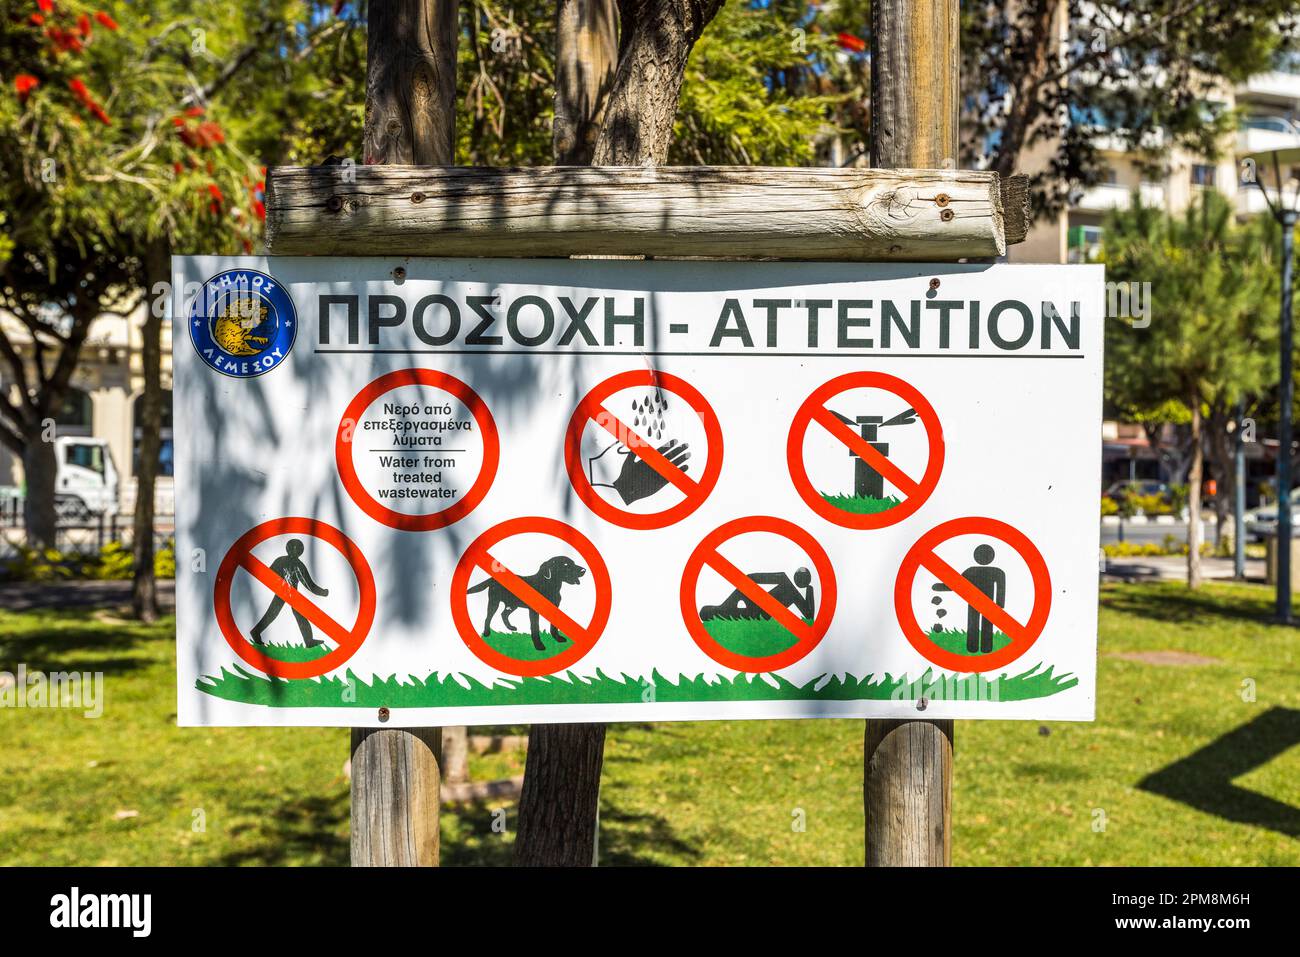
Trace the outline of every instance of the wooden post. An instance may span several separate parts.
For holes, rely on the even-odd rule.
[[[875,0],[872,6],[872,165],[882,167],[932,167],[957,168],[959,102],[959,33],[958,0]],[[864,739],[864,799],[866,815],[866,861],[869,866],[938,866],[951,864],[951,808],[953,720],[869,720]]]
[[[599,797],[606,727],[601,723],[578,725],[540,724],[531,727],[524,779],[519,801],[514,861],[517,866],[596,866],[598,859]],[[617,16],[613,0],[559,0],[556,23],[556,81],[553,153],[556,164],[586,165],[592,162],[601,128],[617,58]]]
[[[558,0],[556,20],[556,89],[553,128],[553,160],[559,166],[584,166],[590,164],[602,124],[607,97],[617,56],[617,11],[613,0]]]
[[[411,163],[449,165],[454,161],[455,76],[457,24],[457,0],[371,0],[368,11],[368,55],[364,157],[367,164]],[[439,859],[440,765],[442,748],[440,729],[351,729],[351,859],[353,866],[437,866]]]

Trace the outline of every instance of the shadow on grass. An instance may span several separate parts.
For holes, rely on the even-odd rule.
[[[345,792],[329,797],[304,797],[288,800],[269,797],[264,805],[241,805],[235,810],[237,815],[262,816],[256,824],[239,824],[230,829],[229,838],[241,841],[253,840],[253,844],[220,854],[212,863],[223,866],[257,865],[276,866],[309,864],[317,866],[348,866],[350,859],[350,843],[348,835],[349,795]]]
[[[601,811],[599,857],[599,866],[664,866],[664,862],[649,855],[656,852],[670,856],[674,866],[696,862],[702,856],[698,849],[678,837],[666,819],[660,815],[627,812],[603,802]]]
[[[85,628],[78,625],[66,627],[60,623],[75,616],[68,615],[59,617],[60,624],[30,629],[6,636],[0,643],[0,669],[13,670],[20,661],[30,670],[49,671],[80,669],[81,663],[80,655],[93,656],[86,660],[86,669],[109,674],[120,674],[152,664],[154,660],[147,655],[128,654],[137,648],[157,641],[158,634],[137,626],[93,626],[87,621]]]
[[[1243,621],[1272,624],[1273,608],[1271,597],[1262,592],[1257,595],[1237,594],[1221,589],[1207,588],[1191,591],[1183,583],[1169,582],[1147,585],[1139,589],[1120,584],[1103,588],[1100,598],[1101,608],[1111,611],[1159,621],[1182,623],[1194,621],[1202,625],[1212,620]]]
[[[1300,809],[1233,784],[1233,780],[1270,761],[1300,742],[1300,710],[1276,707],[1220,737],[1194,753],[1144,778],[1137,786],[1142,790],[1169,798],[1229,821],[1265,828],[1300,839]]]

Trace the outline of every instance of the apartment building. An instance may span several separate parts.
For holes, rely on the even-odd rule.
[[[1246,83],[1220,89],[1207,101],[1208,108],[1238,116],[1236,133],[1214,160],[1175,149],[1169,151],[1155,171],[1141,161],[1120,138],[1102,133],[1096,141],[1105,166],[1102,183],[1076,192],[1059,216],[1036,222],[1025,242],[1011,249],[1011,262],[1084,263],[1098,258],[1108,213],[1129,205],[1135,192],[1145,205],[1161,207],[1176,214],[1188,208],[1200,193],[1212,189],[1230,198],[1242,218],[1268,212],[1261,189],[1243,182],[1250,158],[1267,151],[1300,147],[1300,57],[1277,60],[1274,70],[1251,77]],[[1149,445],[1144,429],[1135,425],[1106,421],[1103,430],[1103,485],[1129,478],[1168,480],[1167,456]],[[1260,484],[1271,480],[1276,446],[1266,441],[1247,446],[1249,500],[1254,501]],[[1279,173],[1288,205],[1294,202],[1300,168],[1281,168],[1276,172],[1265,162],[1252,169],[1262,183],[1274,191]],[[1045,143],[1023,158],[1022,168],[1029,172],[1048,162],[1056,144]]]
[[[1300,58],[1280,59],[1274,70],[1253,77],[1238,87],[1220,90],[1209,102],[1214,109],[1239,113],[1240,118],[1234,140],[1213,160],[1172,149],[1157,173],[1145,168],[1119,138],[1102,134],[1097,144],[1105,165],[1104,181],[1091,188],[1077,192],[1059,216],[1037,223],[1024,243],[1013,248],[1010,259],[1019,262],[1086,262],[1097,258],[1106,217],[1112,210],[1127,206],[1136,191],[1144,204],[1179,212],[1187,208],[1201,191],[1213,188],[1233,200],[1242,218],[1268,211],[1260,189],[1241,183],[1247,157],[1265,151],[1300,147]],[[1046,162],[1054,144],[1047,144],[1025,158],[1027,169]],[[1300,168],[1280,169],[1288,197],[1293,196]],[[1274,171],[1265,163],[1257,170],[1260,180],[1273,189]]]

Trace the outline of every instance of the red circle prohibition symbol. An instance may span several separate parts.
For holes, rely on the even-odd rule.
[[[895,587],[895,610],[904,634],[915,650],[932,663],[957,672],[986,672],[1008,664],[1026,652],[1041,635],[1049,614],[1052,598],[1050,575],[1039,550],[1025,535],[1011,525],[990,518],[968,517],[945,522],[923,535],[908,551],[901,563]],[[934,553],[938,545],[957,536],[972,534],[995,538],[1011,546],[1027,564],[1032,578],[1034,601],[1028,621],[1022,624],[963,577],[960,572]],[[938,647],[917,621],[912,602],[912,590],[916,574],[922,566],[1012,640],[1006,647],[987,654],[962,655]]]
[[[838,376],[816,389],[795,413],[787,442],[787,461],[795,488],[806,504],[821,517],[841,527],[863,530],[876,529],[896,524],[916,512],[935,490],[943,467],[945,448],[941,425],[933,407],[921,392],[904,380],[882,372],[860,371]],[[914,479],[873,447],[826,408],[826,403],[841,392],[862,388],[882,389],[898,395],[917,412],[926,430],[929,452],[926,468],[920,479]],[[900,503],[879,513],[861,514],[845,511],[831,504],[816,490],[807,473],[803,452],[804,440],[810,425],[814,421],[896,487],[904,496]]]
[[[590,391],[577,406],[568,426],[565,443],[565,463],[573,488],[579,497],[595,514],[612,523],[632,530],[648,530],[666,527],[688,516],[700,506],[716,486],[722,468],[723,436],[717,416],[705,397],[693,386],[680,377],[662,371],[643,369],[619,373],[605,380]],[[698,481],[667,460],[650,442],[627,426],[604,407],[605,400],[618,391],[636,387],[648,387],[666,390],[685,400],[701,419],[708,444],[708,452],[704,470]],[[633,513],[617,507],[598,494],[584,471],[581,449],[582,437],[589,419],[623,443],[685,496],[679,503],[659,512]]]
[[[337,468],[343,485],[354,502],[370,517],[392,528],[403,531],[427,531],[445,527],[461,519],[475,508],[487,493],[494,479],[500,456],[499,438],[494,420],[486,404],[471,387],[449,374],[430,369],[414,368],[391,372],[376,379],[356,394],[343,413],[336,436],[335,451]],[[370,495],[357,476],[352,454],[357,426],[368,407],[380,397],[395,389],[413,385],[430,386],[449,393],[469,409],[479,429],[483,443],[483,461],[478,477],[460,500],[445,508],[431,513],[413,514],[392,510]]]
[[[776,671],[796,663],[812,651],[823,639],[833,619],[837,594],[835,574],[827,553],[809,532],[789,521],[769,516],[751,516],[730,521],[706,536],[690,555],[684,569],[680,591],[681,610],[688,633],[702,651],[719,664],[737,671],[755,673]],[[821,594],[818,608],[811,626],[795,615],[720,553],[719,547],[732,538],[750,532],[767,532],[787,538],[803,549],[816,568]],[[790,648],[772,655],[757,657],[740,654],[726,649],[709,634],[699,616],[696,603],[699,575],[706,564],[791,633],[797,639]]]
[[[214,611],[220,629],[228,644],[244,662],[275,678],[298,679],[319,677],[342,666],[360,647],[373,623],[376,607],[375,581],[369,564],[356,544],[340,530],[324,522],[302,517],[287,517],[259,524],[240,537],[227,552],[217,572],[214,588]],[[306,596],[289,585],[251,552],[254,547],[267,539],[286,534],[298,534],[314,537],[332,546],[344,556],[356,577],[359,595],[357,617],[351,628],[344,628]],[[231,591],[235,574],[241,568],[323,632],[337,647],[319,659],[303,662],[285,662],[269,657],[244,637],[234,619],[231,606]]]
[[[556,673],[574,664],[589,652],[600,637],[609,619],[612,602],[611,580],[604,560],[591,541],[576,529],[561,521],[542,517],[522,517],[505,521],[485,531],[465,550],[453,574],[450,589],[452,618],[460,637],[475,656],[496,670],[522,677],[537,677]],[[489,553],[489,549],[507,538],[525,533],[539,533],[559,539],[577,551],[585,560],[596,591],[596,600],[591,622],[584,627]],[[467,598],[470,579],[475,569],[481,570],[552,625],[552,632],[559,628],[568,640],[568,647],[552,657],[534,661],[515,659],[489,646],[470,618]]]

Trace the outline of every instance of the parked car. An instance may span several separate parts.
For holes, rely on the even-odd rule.
[[[1266,538],[1276,537],[1277,531],[1277,503],[1272,503],[1244,512],[1246,535],[1247,541],[1261,541]],[[1294,538],[1300,532],[1300,486],[1291,491],[1292,515],[1292,534]]]

